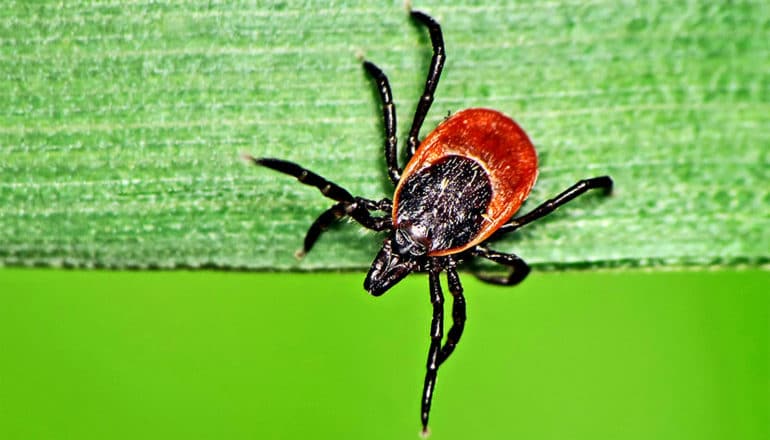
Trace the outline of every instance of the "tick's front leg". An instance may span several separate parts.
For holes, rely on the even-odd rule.
[[[423,434],[427,434],[428,430],[428,421],[432,399],[437,377],[437,372],[441,362],[441,344],[443,336],[443,304],[444,300],[439,277],[440,273],[440,269],[436,267],[431,267],[429,272],[430,290],[430,296],[433,309],[433,314],[430,331],[430,337],[431,339],[427,362],[427,369],[425,377],[422,399],[421,410],[421,418],[423,430]]]

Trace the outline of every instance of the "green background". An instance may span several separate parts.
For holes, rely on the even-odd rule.
[[[267,439],[272,438],[417,439],[419,428],[419,401],[428,343],[430,309],[425,275],[412,275],[381,298],[372,298],[361,289],[363,274],[259,274],[192,272],[168,273],[7,270],[0,272],[0,439],[57,438],[116,438]],[[461,345],[440,372],[431,421],[432,438],[621,439],[768,439],[770,334],[767,271],[669,273],[535,273],[518,288],[489,287],[463,274],[470,317]]]

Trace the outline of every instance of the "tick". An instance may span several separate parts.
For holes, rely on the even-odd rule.
[[[420,141],[420,129],[433,101],[446,56],[442,32],[438,22],[423,12],[412,10],[411,17],[429,30],[433,51],[428,76],[406,140],[407,165],[402,169],[397,159],[396,112],[388,79],[381,69],[369,61],[363,61],[363,67],[376,84],[381,99],[385,133],[384,149],[388,176],[395,188],[393,199],[384,198],[377,201],[352,195],[346,189],[294,163],[278,159],[244,157],[253,163],[296,177],[301,183],[318,188],[323,195],[337,201],[313,222],[306,234],[301,256],[310,251],[322,232],[340,218],[349,217],[368,229],[387,233],[381,249],[376,256],[364,281],[364,288],[375,297],[381,295],[413,271],[428,272],[430,299],[433,307],[427,365],[421,401],[421,418],[423,433],[427,433],[429,414],[439,368],[451,355],[461,338],[466,320],[466,304],[457,270],[458,263],[472,257],[482,257],[507,267],[509,271],[506,276],[478,276],[482,281],[502,285],[516,285],[530,273],[530,267],[517,255],[495,251],[487,246],[489,240],[514,231],[544,216],[589,190],[600,189],[609,194],[614,184],[608,175],[579,181],[525,215],[513,217],[529,194],[537,176],[537,154],[527,135],[511,118],[495,110],[480,108],[467,109],[450,116]],[[439,274],[446,271],[447,284],[452,297],[452,324],[444,340],[444,300]]]

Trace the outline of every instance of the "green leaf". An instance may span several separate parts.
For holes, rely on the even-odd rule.
[[[188,1],[80,2],[5,1],[0,19],[0,263],[7,265],[51,265],[113,267],[208,267],[266,269],[334,269],[367,267],[381,239],[345,223],[323,235],[315,250],[300,263],[292,257],[309,225],[331,202],[289,177],[243,165],[239,152],[294,160],[363,196],[378,199],[393,194],[384,170],[382,125],[377,97],[356,56],[362,52],[390,76],[398,109],[400,135],[407,131],[431,55],[426,31],[412,23],[400,3],[275,3]],[[614,197],[586,196],[495,245],[500,251],[513,251],[535,265],[553,267],[607,265],[757,265],[770,263],[770,6],[764,1],[580,2],[522,2],[491,6],[454,2],[423,2],[417,5],[442,22],[449,58],[423,136],[448,113],[472,106],[496,108],[514,117],[531,136],[541,156],[540,178],[524,211],[583,178],[609,173],[616,181]]]

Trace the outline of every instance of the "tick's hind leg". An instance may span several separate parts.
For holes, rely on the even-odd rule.
[[[433,49],[433,54],[423,93],[417,106],[407,141],[407,160],[413,155],[419,143],[419,132],[422,125],[434,99],[434,95],[441,75],[446,57],[442,31],[440,25],[431,17],[421,11],[411,10],[411,17],[428,28]]]
[[[530,267],[519,257],[514,254],[509,254],[493,251],[481,246],[476,246],[471,253],[475,256],[479,256],[502,265],[510,267],[512,271],[506,276],[492,276],[477,274],[475,275],[481,280],[493,284],[511,286],[519,283],[530,273]]]
[[[376,81],[378,90],[382,103],[382,108],[385,132],[385,155],[388,171],[389,178],[394,185],[398,184],[402,171],[398,164],[397,153],[396,120],[396,111],[392,96],[390,85],[387,76],[374,64],[366,60],[363,65],[366,70],[372,78]]]

